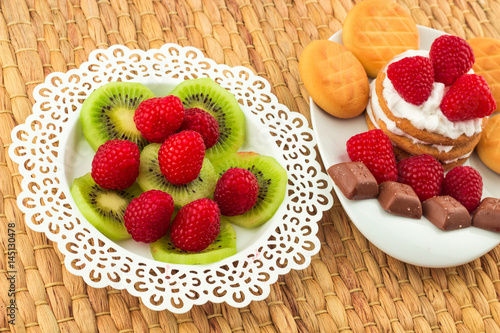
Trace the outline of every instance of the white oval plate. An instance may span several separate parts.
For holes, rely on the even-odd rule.
[[[31,115],[11,132],[13,141],[8,152],[18,165],[23,178],[17,204],[24,213],[27,225],[35,231],[43,232],[50,239],[58,244],[58,248],[65,256],[65,266],[70,272],[83,277],[87,284],[97,288],[110,286],[116,289],[123,289],[140,298],[145,305],[154,310],[166,309],[179,313],[189,311],[192,306],[209,302],[225,302],[234,307],[247,306],[251,301],[265,299],[280,274],[285,274],[292,269],[302,269],[308,266],[312,256],[320,250],[320,243],[316,235],[323,211],[330,209],[333,203],[331,184],[316,159],[315,140],[306,118],[296,112],[290,112],[272,93],[268,81],[252,73],[248,68],[223,65],[205,57],[198,49],[165,43],[159,50],[131,50],[123,46],[114,46],[104,50],[96,50],[90,54],[89,61],[66,73],[52,73],[34,91],[35,104]],[[235,95],[246,117],[246,139],[242,150],[251,150],[274,157],[287,171],[288,181],[286,197],[273,218],[260,227],[251,230],[237,227],[237,254],[216,263],[204,265],[180,265],[164,263],[153,260],[148,245],[129,240],[116,243],[104,236],[83,217],[72,199],[69,189],[74,179],[89,171],[94,153],[84,138],[79,121],[79,111],[84,100],[93,91],[107,82],[120,80],[144,83],[160,96],[165,95],[180,81],[198,77],[210,77]]]
[[[420,220],[400,217],[389,213],[383,210],[376,199],[353,201],[346,199],[339,189],[334,185],[338,197],[347,213],[360,232],[372,243],[390,256],[411,264],[428,267],[448,267],[467,263],[479,257],[489,251],[500,243],[500,234],[472,227],[465,229],[445,232],[440,230],[424,217]],[[350,161],[346,151],[346,141],[354,135],[368,130],[364,114],[352,119],[341,119],[331,116],[320,108],[311,100],[310,107],[313,127],[318,143],[319,151],[326,168],[337,163]],[[500,198],[500,176],[489,169],[482,163],[474,152],[466,163],[478,170],[482,176],[484,185],[483,198],[490,196]],[[434,39],[445,33],[429,28],[419,26],[420,42],[420,49],[429,50]],[[331,40],[342,44],[342,30],[331,36]]]

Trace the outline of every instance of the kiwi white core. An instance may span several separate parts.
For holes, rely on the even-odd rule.
[[[130,109],[124,108],[119,107],[114,110],[111,115],[112,121],[118,125],[124,132],[129,133],[136,135],[140,135],[140,133],[136,126],[133,118],[135,111]]]
[[[120,211],[126,208],[127,204],[127,201],[116,193],[111,191],[107,192],[99,192],[98,197],[97,195],[96,201],[100,203],[101,209],[108,212],[113,211]]]

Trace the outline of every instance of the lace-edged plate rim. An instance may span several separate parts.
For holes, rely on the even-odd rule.
[[[279,103],[268,82],[243,66],[231,67],[217,63],[206,57],[197,48],[166,44],[160,48],[144,51],[118,46],[92,51],[89,61],[66,73],[50,73],[44,82],[35,88],[33,114],[13,130],[9,153],[13,161],[19,164],[19,171],[23,178],[17,204],[25,215],[26,224],[33,230],[44,233],[49,239],[57,243],[66,267],[71,273],[83,277],[86,283],[96,288],[110,286],[116,289],[123,289],[140,298],[146,306],[154,310],[166,309],[177,313],[188,312],[192,306],[209,302],[226,302],[231,306],[244,307],[254,300],[261,300],[267,297],[272,283],[292,269],[302,269],[308,266],[312,256],[320,250],[320,243],[316,235],[318,227],[317,223],[333,205],[332,184],[328,175],[321,171],[315,151],[316,140],[306,118]],[[277,159],[287,170],[288,178],[287,194],[283,203],[270,221],[249,236],[242,230],[241,235],[247,242],[234,256],[213,264],[199,266],[166,264],[137,253],[127,244],[118,244],[105,237],[84,219],[73,201],[69,190],[73,174],[89,165],[83,165],[92,152],[79,143],[82,135],[78,128],[79,110],[86,96],[104,83],[119,80],[141,82],[156,90],[167,89],[165,82],[170,84],[169,90],[178,81],[197,77],[210,77],[235,95],[248,119],[248,143],[244,149],[263,150]]]

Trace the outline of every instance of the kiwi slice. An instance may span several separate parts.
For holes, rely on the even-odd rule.
[[[199,252],[188,252],[175,247],[171,241],[169,235],[162,238],[155,242],[151,243],[150,248],[152,256],[156,260],[169,263],[190,265],[207,264],[219,261],[232,255],[236,254],[236,232],[229,222],[221,218],[221,222],[220,233],[212,244],[204,250]]]
[[[161,172],[158,160],[158,152],[161,146],[159,143],[151,143],[145,147],[141,153],[140,158],[139,177],[138,175],[137,182],[144,191],[153,189],[160,190],[169,193],[172,197],[176,206],[183,206],[192,201],[211,195],[214,191],[217,180],[217,175],[210,161],[204,157],[202,168],[197,178],[189,183],[181,185],[175,185],[167,181]]]
[[[143,100],[155,97],[152,91],[142,84],[129,82],[110,82],[100,87],[91,93],[89,97],[83,103],[81,109],[80,118],[84,135],[91,147],[96,151],[98,147],[107,141],[113,139],[120,139],[132,141],[137,144],[140,150],[148,143],[136,127],[133,117],[136,109]]]
[[[259,191],[256,204],[249,210],[243,214],[234,216],[224,216],[230,222],[248,228],[256,227],[271,219],[281,204],[286,194],[287,176],[286,170],[272,157],[261,155],[254,152],[238,152],[226,156],[222,159],[212,162],[220,179],[224,172],[230,168],[237,167],[247,169],[253,173],[256,177],[259,185]]]
[[[130,187],[124,190],[114,190],[104,189],[98,186],[93,179],[89,172],[83,176],[75,179],[71,188],[71,193],[76,204],[83,216],[95,227],[106,236],[113,240],[120,240],[129,239],[131,236],[125,227],[123,217],[127,206],[133,198],[138,197],[142,192],[136,182]]]
[[[245,136],[245,117],[234,95],[209,78],[202,78],[183,81],[173,89],[170,94],[177,96],[182,100],[186,109],[191,108],[199,108],[204,110],[211,114],[218,121],[220,134],[218,142],[213,146],[206,150],[206,157],[212,161],[221,157],[229,153],[235,152],[241,147],[244,142]]]

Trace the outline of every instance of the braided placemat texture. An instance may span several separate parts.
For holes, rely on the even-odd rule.
[[[94,49],[119,44],[141,49],[158,48],[167,41],[197,47],[218,63],[245,66],[269,80],[280,102],[309,118],[308,95],[299,77],[298,60],[303,49],[313,40],[327,38],[340,29],[346,14],[355,3],[350,0],[253,0],[179,0],[0,0],[0,147],[0,217],[1,249],[5,255],[0,256],[0,332],[227,332],[500,332],[499,273],[500,247],[467,265],[445,269],[427,269],[405,264],[386,255],[369,243],[349,221],[341,206],[337,205],[323,217],[319,233],[323,246],[306,270],[291,272],[272,285],[269,297],[241,309],[211,303],[195,307],[185,314],[149,310],[127,292],[109,288],[97,289],[87,286],[82,278],[70,274],[62,264],[63,256],[44,235],[28,229],[16,204],[22,178],[7,154],[12,129],[25,121],[33,105],[32,91],[49,73],[77,68]],[[500,38],[500,0],[399,0],[410,12],[418,24],[434,28],[466,38],[481,36]],[[10,325],[9,290],[15,289],[15,325]],[[15,237],[15,251],[9,251],[9,236]],[[9,272],[14,261],[16,273],[15,281],[10,279]]]

